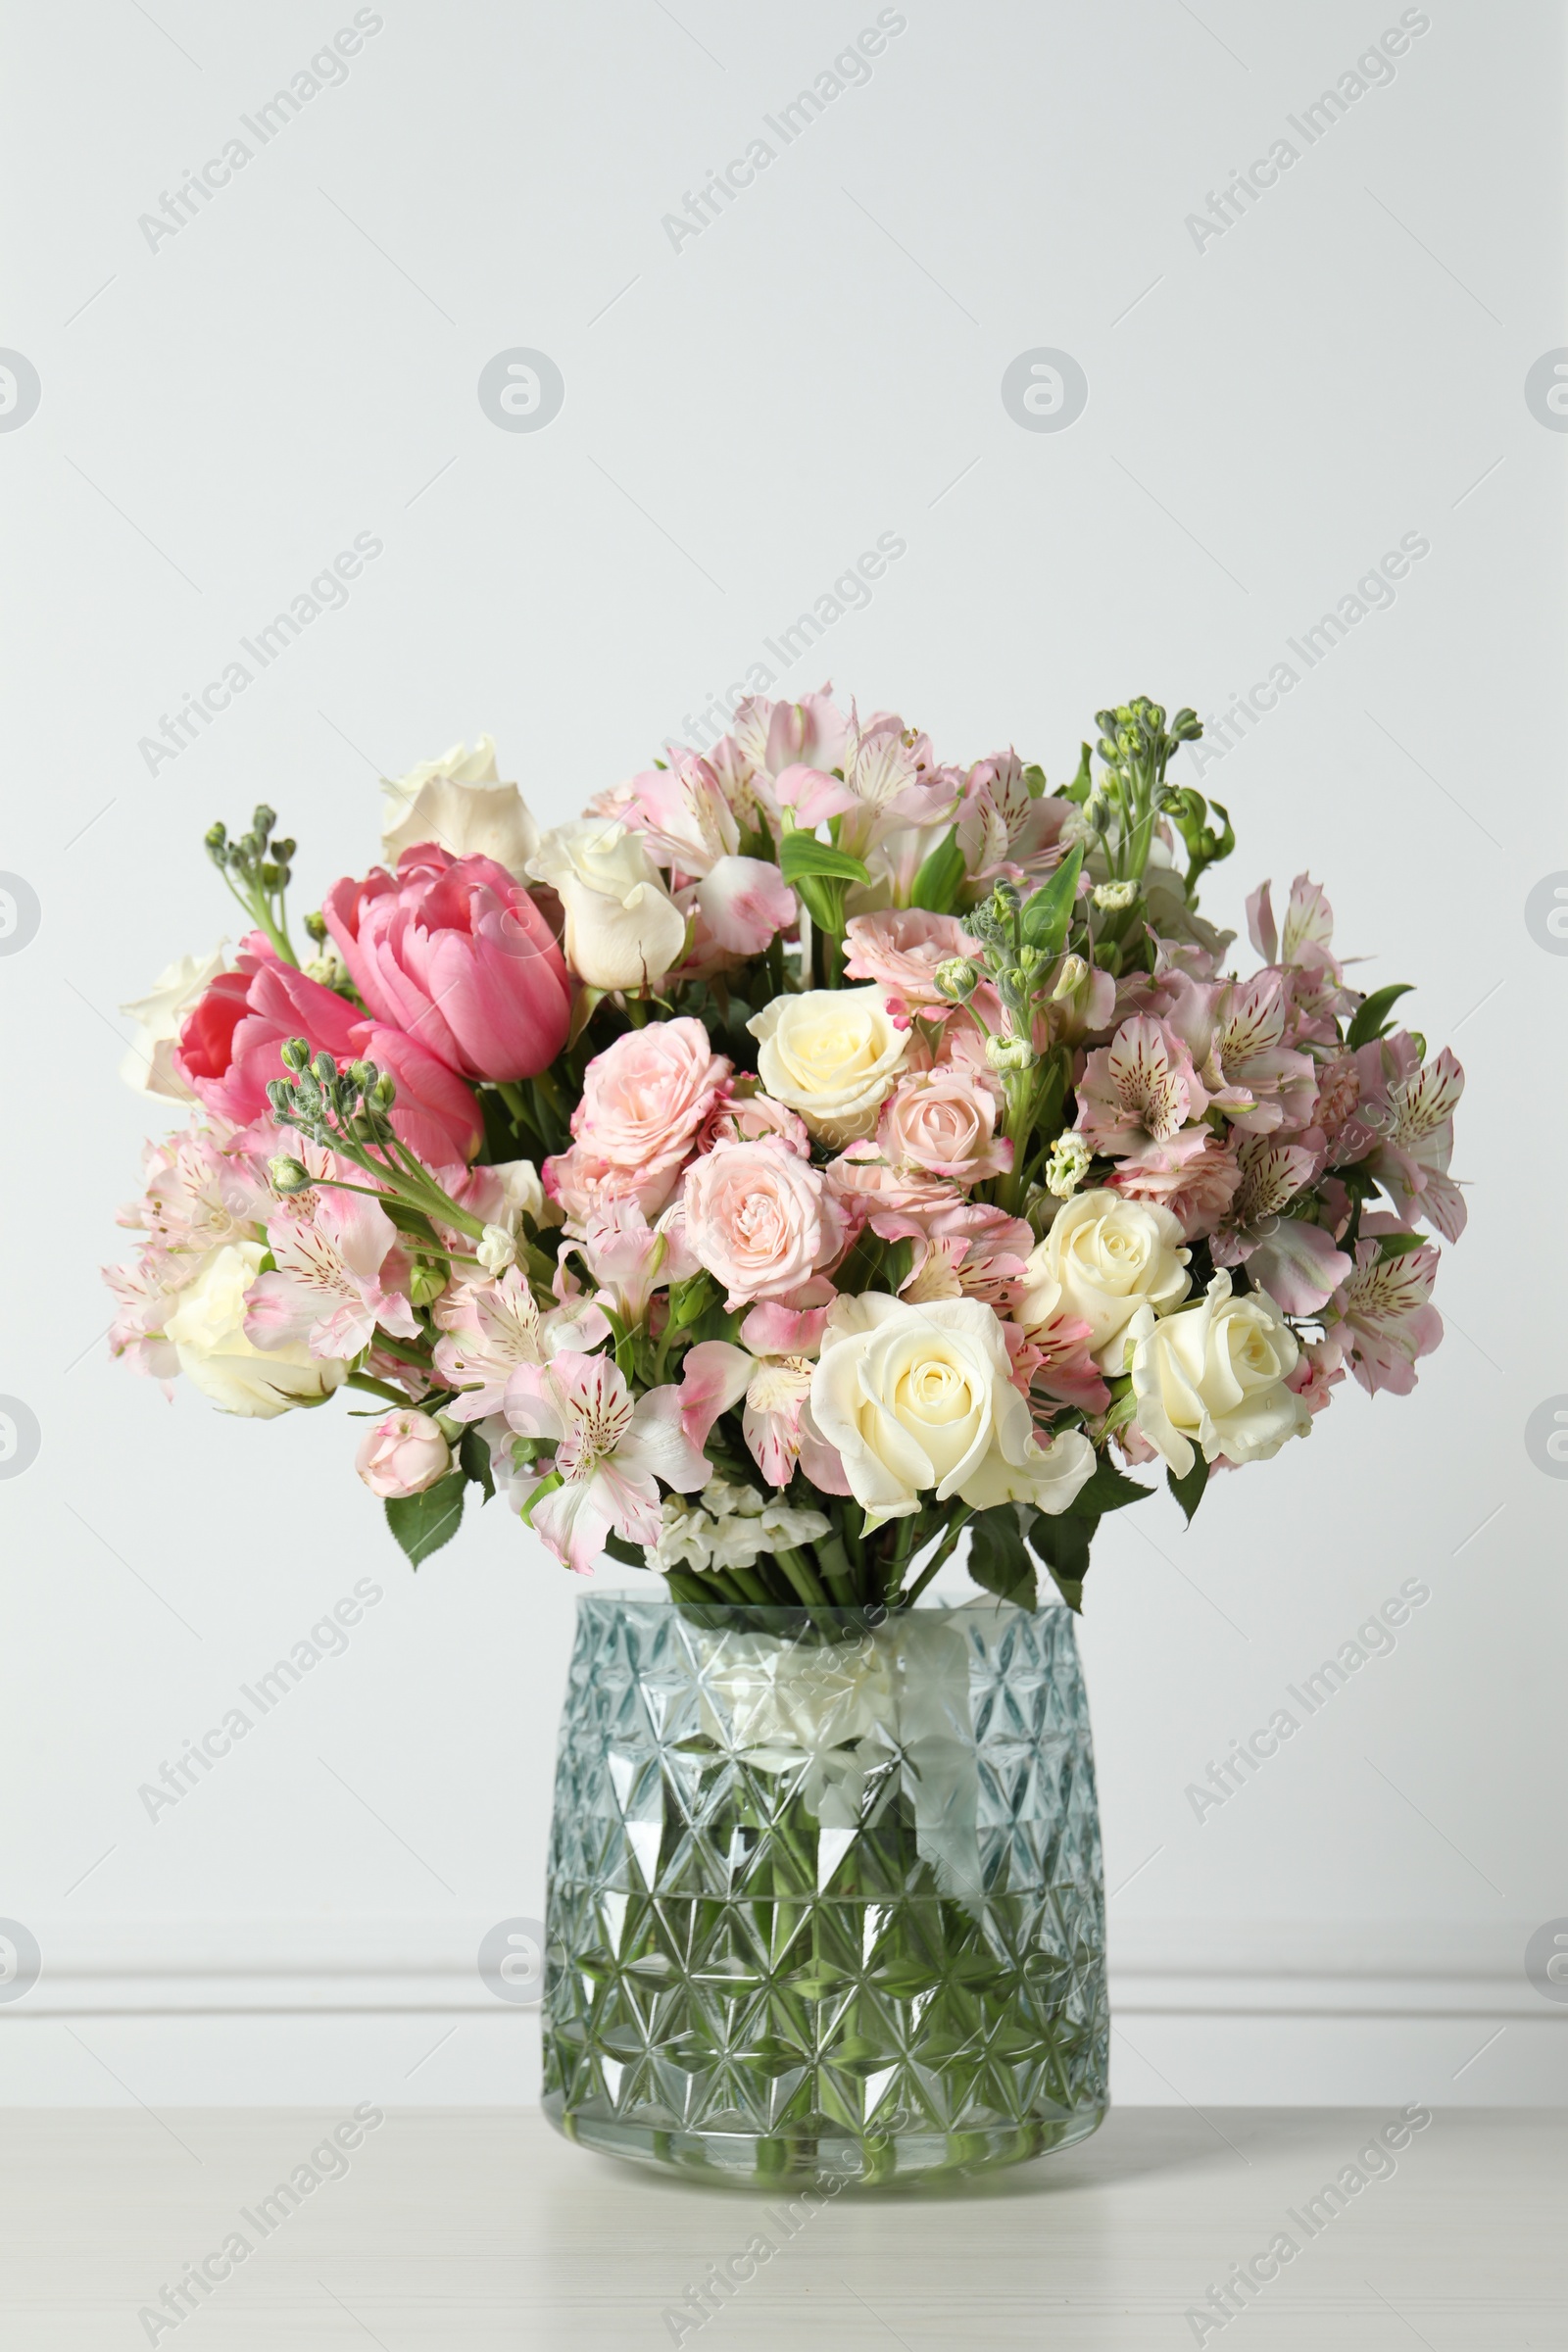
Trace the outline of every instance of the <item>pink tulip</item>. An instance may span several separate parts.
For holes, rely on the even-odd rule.
[[[563,955],[543,914],[527,890],[497,862],[480,855],[455,858],[431,843],[403,852],[395,877],[377,868],[363,883],[344,878],[326,895],[323,916],[365,1004],[374,1016],[415,1038],[451,1069],[467,1077],[505,1081],[532,1076],[549,1067],[566,1042],[570,1016],[570,986]]]
[[[253,933],[243,942],[237,970],[218,975],[185,1022],[173,1059],[175,1066],[208,1109],[240,1128],[271,1118],[267,1083],[286,1075],[280,1050],[289,1039],[303,1035],[314,1052],[325,1050],[341,1063],[363,1056],[391,1074],[398,1091],[391,1121],[401,1141],[426,1164],[438,1167],[470,1158],[482,1140],[482,1123],[471,1091],[447,1065],[412,1037],[362,1016],[344,998],[280,960],[262,937]]]

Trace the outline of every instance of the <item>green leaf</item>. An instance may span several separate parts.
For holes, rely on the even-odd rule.
[[[1031,798],[1041,798],[1046,796],[1048,789],[1046,773],[1037,763],[1028,763],[1023,770],[1023,780]]]
[[[970,1524],[969,1574],[986,1591],[1032,1610],[1038,1600],[1035,1569],[1025,1548],[1015,1505],[1007,1502],[977,1514]]]
[[[890,1293],[897,1295],[912,1269],[913,1261],[913,1241],[908,1239],[903,1239],[887,1246],[884,1259],[880,1271],[880,1279]]]
[[[967,869],[956,829],[951,830],[923,861],[917,871],[912,888],[911,903],[913,906],[940,914],[951,911],[957,893],[966,877]]]
[[[1392,1025],[1386,1017],[1398,998],[1412,990],[1413,984],[1391,984],[1369,995],[1355,1012],[1347,1037],[1347,1046],[1353,1051],[1385,1036]]]
[[[608,1554],[619,1563],[646,1570],[648,1563],[642,1548],[629,1543],[612,1530],[605,1537],[605,1549]]]
[[[386,1500],[383,1509],[391,1532],[415,1569],[455,1536],[462,1519],[466,1481],[461,1469],[449,1472],[420,1493],[411,1496]]]
[[[493,1498],[495,1490],[488,1446],[475,1425],[470,1423],[465,1428],[457,1449],[458,1461],[465,1480],[480,1486],[485,1502]]]
[[[1084,1583],[1090,1564],[1092,1543],[1099,1519],[1074,1512],[1051,1517],[1038,1514],[1030,1533],[1030,1543],[1048,1570],[1068,1608],[1081,1615]]]
[[[1193,1467],[1180,1479],[1173,1470],[1167,1468],[1167,1486],[1182,1507],[1190,1526],[1206,1489],[1209,1472],[1209,1465],[1199,1448],[1195,1446]]]
[[[780,847],[780,865],[784,880],[792,884],[805,877],[822,877],[849,882],[868,883],[870,879],[868,869],[862,861],[829,844],[820,843],[811,833],[800,830],[785,835]]]
[[[1104,1513],[1148,1498],[1154,1490],[1143,1486],[1120,1471],[1107,1455],[1100,1458],[1090,1479],[1075,1497],[1067,1516],[1098,1517]]]
[[[1043,958],[1053,959],[1060,953],[1067,934],[1076,898],[1078,880],[1083,858],[1083,844],[1077,844],[1021,911],[1021,934],[1023,945],[1034,948]]]
[[[602,989],[581,984],[573,1005],[567,1042],[567,1048],[575,1045],[587,1027],[595,1011],[607,993]]]
[[[794,886],[815,928],[839,938],[845,931],[844,883],[818,876],[805,875],[798,878]]]
[[[1378,1236],[1379,1258],[1385,1262],[1416,1251],[1424,1246],[1425,1237],[1419,1233],[1399,1232]]]

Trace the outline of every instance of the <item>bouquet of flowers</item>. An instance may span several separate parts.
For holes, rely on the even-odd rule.
[[[368,1401],[355,1465],[416,1566],[457,1530],[468,1487],[504,1499],[572,1570],[610,1555],[662,1573],[678,1598],[853,1607],[907,1605],[968,1534],[970,1573],[984,1590],[1032,1605],[1040,1566],[1076,1609],[1099,1519],[1152,1491],[1131,1472],[1157,1464],[1191,1519],[1210,1479],[1307,1436],[1348,1370],[1368,1391],[1408,1392],[1443,1329],[1430,1300],[1439,1250],[1465,1223],[1449,1161],[1461,1067],[1390,1018],[1403,988],[1349,985],[1321,888],[1301,874],[1277,913],[1266,882],[1247,903],[1258,968],[1242,977],[1198,904],[1200,880],[1235,845],[1227,811],[1167,772],[1199,721],[1142,699],[1103,712],[1071,779],[1054,787],[1011,751],[954,767],[898,715],[840,710],[826,689],[796,704],[744,701],[712,749],[671,754],[544,836],[484,740],[389,785],[382,866],[334,882],[295,945],[284,908],[295,850],[265,806],[241,839],[214,825],[206,848],[248,918],[236,954],[172,965],[142,1004],[131,1073],[152,1092],[199,1105],[188,1128],[148,1149],[136,1262],[112,1269],[114,1351],[169,1386],[181,1373],[226,1411],[269,1418],[350,1389]]]

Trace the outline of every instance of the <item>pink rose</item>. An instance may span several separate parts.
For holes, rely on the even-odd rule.
[[[450,1468],[450,1452],[446,1439],[434,1419],[423,1413],[412,1409],[393,1411],[374,1424],[362,1442],[356,1456],[357,1473],[371,1492],[386,1499],[405,1499],[432,1486]]]
[[[289,1039],[303,1035],[314,1052],[325,1050],[342,1064],[362,1056],[391,1074],[398,1091],[390,1121],[400,1140],[428,1166],[470,1159],[482,1139],[482,1122],[471,1091],[447,1065],[412,1037],[364,1017],[345,999],[280,960],[263,937],[253,933],[243,942],[237,970],[218,975],[185,1022],[172,1059],[176,1068],[208,1109],[242,1129],[272,1118],[266,1086],[286,1075],[280,1050]]]
[[[1137,1156],[1120,1161],[1103,1180],[1105,1189],[1131,1200],[1153,1203],[1171,1211],[1181,1223],[1184,1237],[1190,1241],[1212,1235],[1231,1207],[1243,1176],[1233,1150],[1215,1138],[1206,1127],[1182,1129],[1165,1143],[1150,1143]]]
[[[571,995],[565,963],[546,919],[524,886],[494,860],[478,855],[456,859],[431,843],[403,852],[396,877],[376,868],[363,883],[344,878],[327,894],[322,914],[370,1014],[412,1035],[450,1068],[469,1077],[514,1081],[545,1070],[567,1042]]]
[[[949,959],[975,957],[980,948],[954,916],[910,908],[885,910],[852,917],[846,928],[845,976],[878,983],[912,1005],[946,1005],[933,978],[938,965]]]
[[[721,1143],[767,1141],[804,1158],[809,1158],[810,1141],[808,1132],[799,1113],[763,1094],[739,1095],[729,1083],[716,1096],[695,1143],[698,1152],[707,1152]]]
[[[858,1229],[866,1219],[895,1214],[923,1218],[959,1203],[964,1198],[953,1181],[916,1172],[903,1174],[877,1143],[868,1140],[852,1144],[823,1170],[824,1183],[846,1220]]]
[[[687,1239],[702,1264],[728,1288],[728,1310],[760,1299],[786,1299],[842,1250],[846,1227],[819,1174],[805,1161],[766,1143],[720,1146],[686,1171],[684,1195]]]
[[[650,1217],[668,1200],[703,1125],[733,1069],[728,1059],[713,1054],[704,1025],[690,1017],[630,1030],[588,1064],[581,1100],[570,1120],[576,1151],[546,1162],[544,1179],[547,1191],[572,1215],[567,1189],[592,1205],[594,1181],[613,1175],[612,1196],[635,1199]]]
[[[885,1155],[902,1169],[913,1168],[967,1185],[1012,1168],[1011,1142],[995,1134],[999,1105],[997,1089],[980,1076],[952,1066],[906,1076],[883,1105],[876,1139]]]

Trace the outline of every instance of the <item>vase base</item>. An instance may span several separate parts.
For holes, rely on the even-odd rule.
[[[551,2123],[565,2137],[594,2151],[713,2185],[772,2191],[789,2196],[808,2187],[832,2196],[844,2189],[892,2188],[977,2177],[1069,2147],[1093,2134],[1108,2109],[1098,2105],[1064,2115],[951,2132],[934,2132],[857,2136],[846,2132],[764,2135],[662,2128],[580,2110],[568,2112],[561,2095],[546,2095],[542,2106]]]

